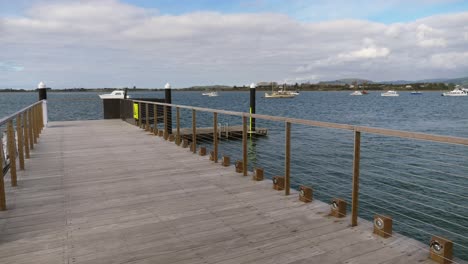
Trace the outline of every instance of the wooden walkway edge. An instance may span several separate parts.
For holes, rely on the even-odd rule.
[[[338,220],[327,215],[330,206],[318,201],[306,204],[299,201],[295,191],[289,196],[271,189],[271,181],[256,182],[235,172],[233,167],[225,168],[176,145],[119,120],[52,122],[44,131],[26,164],[26,171],[18,172],[18,187],[9,187],[6,194],[8,210],[0,213],[0,263],[48,263],[179,263],[294,263],[433,263],[428,257],[427,245],[399,235],[386,239],[373,235],[371,223],[360,220],[360,226],[350,228],[348,218]]]

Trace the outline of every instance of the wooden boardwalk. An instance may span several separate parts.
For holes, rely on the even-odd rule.
[[[224,263],[432,263],[428,258],[427,246],[401,236],[384,239],[373,235],[371,224],[361,221],[359,227],[349,228],[349,219],[338,220],[327,216],[329,206],[317,201],[307,204],[297,201],[297,193],[287,196],[271,189],[271,181],[255,182],[234,172],[234,167],[224,168],[173,144],[119,120],[94,121],[53,122],[46,128],[26,165],[26,171],[19,173],[18,187],[7,189],[7,211],[0,213],[0,263],[48,263]]]

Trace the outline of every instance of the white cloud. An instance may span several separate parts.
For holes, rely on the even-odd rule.
[[[417,28],[417,34],[418,44],[422,47],[445,47],[447,44],[445,38],[441,38],[433,37],[439,35],[442,33],[440,31],[434,30],[435,29],[424,24],[420,24]]]
[[[464,66],[468,66],[468,52],[450,52],[448,53],[444,53],[436,54],[432,55],[430,60],[431,64],[435,67],[446,69],[455,69],[458,67]]]
[[[0,62],[13,61],[26,70],[15,72],[15,79],[2,79],[3,85],[20,87],[36,83],[41,79],[53,80],[58,87],[134,86],[155,87],[169,81],[176,87],[210,83],[237,84],[273,80],[308,81],[339,78],[343,76],[359,77],[376,80],[430,78],[439,69],[450,69],[450,74],[466,74],[468,67],[453,54],[463,57],[468,52],[466,27],[468,19],[468,12],[426,18],[412,22],[387,25],[363,20],[336,20],[321,22],[301,22],[284,15],[275,13],[223,14],[215,12],[199,12],[180,15],[161,15],[155,10],[148,10],[122,3],[115,0],[97,1],[57,1],[52,4],[34,7],[21,17],[0,18]],[[449,64],[449,59],[454,59],[457,63]]]
[[[384,47],[380,48],[375,46],[369,46],[358,50],[346,53],[342,53],[338,55],[339,60],[340,59],[348,60],[367,59],[373,59],[377,58],[386,57],[390,54],[390,50],[388,48]]]

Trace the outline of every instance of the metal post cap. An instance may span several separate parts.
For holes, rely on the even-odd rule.
[[[166,83],[165,88],[166,89],[171,89],[171,85],[168,83]]]
[[[45,89],[46,87],[45,83],[41,81],[38,85],[38,87],[36,88],[41,89]]]
[[[255,89],[256,88],[256,84],[255,83],[251,83],[250,86],[251,89]]]

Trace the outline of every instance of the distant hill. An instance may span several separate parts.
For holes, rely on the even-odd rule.
[[[406,84],[417,83],[451,83],[461,85],[468,85],[468,77],[463,77],[461,78],[439,78],[429,79],[417,80],[409,81],[405,80],[387,81],[380,82],[378,83],[385,84],[402,85]]]
[[[320,86],[320,84],[331,85],[350,85],[356,83],[359,85],[366,83],[375,83],[369,80],[356,78],[347,78],[345,79],[340,79],[332,81],[323,81],[318,83]]]

